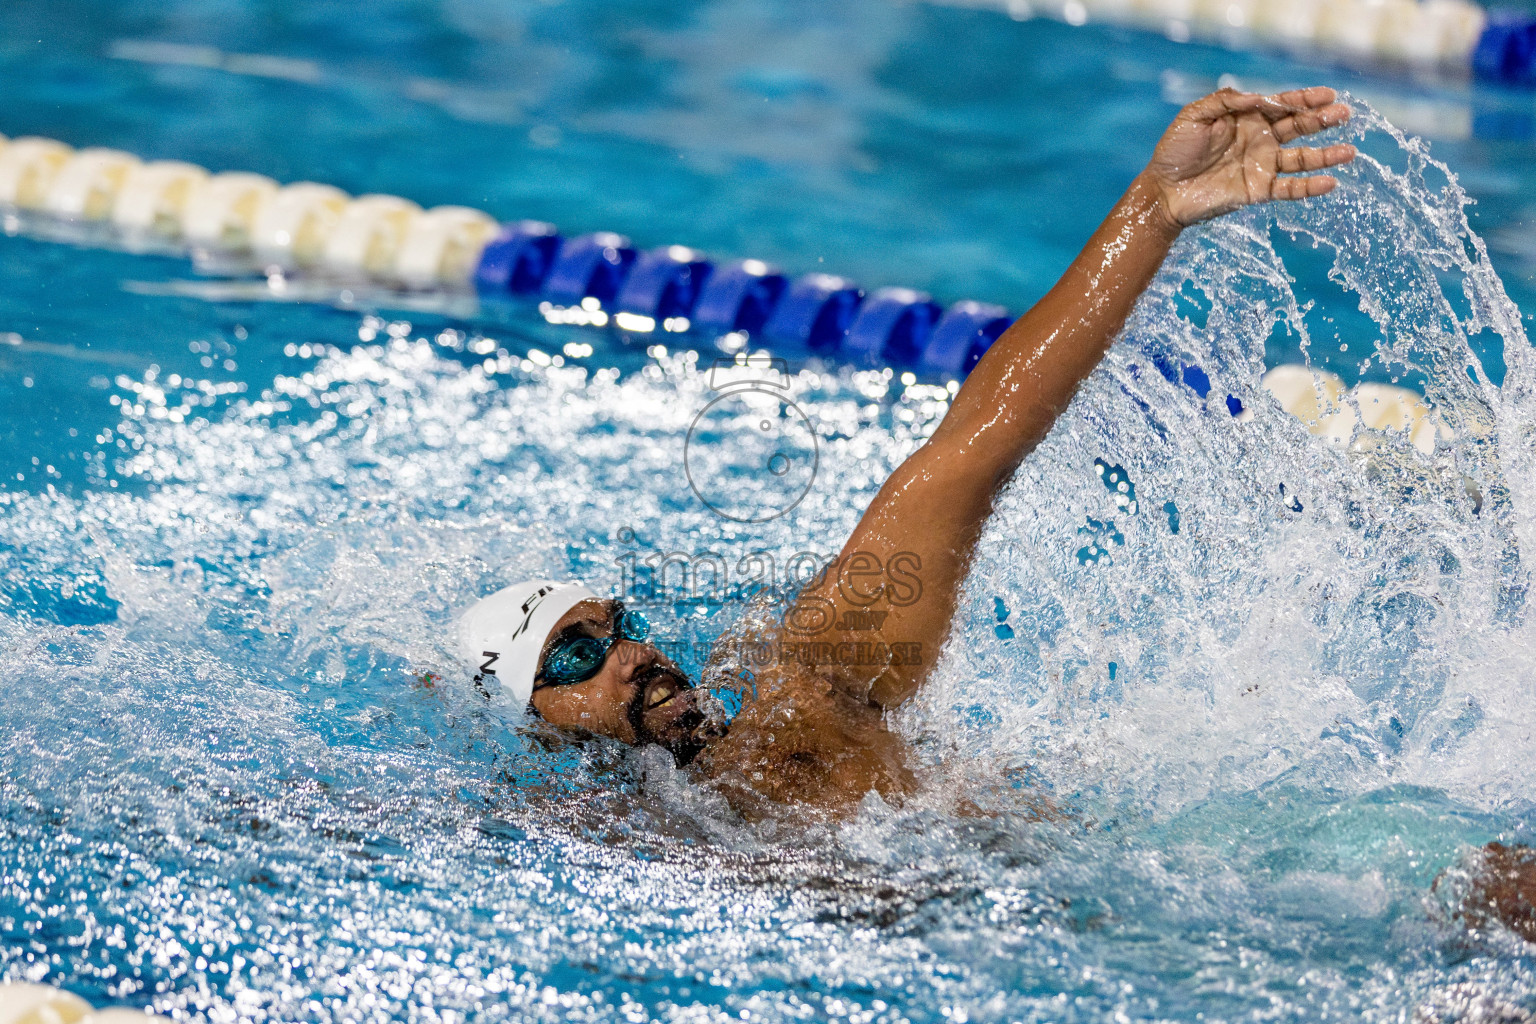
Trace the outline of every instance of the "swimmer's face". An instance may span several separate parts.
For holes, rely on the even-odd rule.
[[[632,745],[656,743],[670,750],[681,765],[693,759],[708,741],[724,733],[722,728],[705,715],[700,695],[677,665],[650,644],[621,638],[614,643],[600,669],[590,678],[574,684],[537,686],[531,698],[534,708],[550,724],[610,737]],[[575,606],[552,627],[541,654],[541,669],[553,643],[562,637],[587,636],[604,639],[613,635],[615,601],[586,600]]]

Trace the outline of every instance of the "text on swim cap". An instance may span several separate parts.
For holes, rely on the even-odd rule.
[[[516,640],[529,626],[534,612],[547,594],[551,593],[557,587],[543,587],[523,602],[521,609],[524,613],[524,619],[512,634],[510,639]]]

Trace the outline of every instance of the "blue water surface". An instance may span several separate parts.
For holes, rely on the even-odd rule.
[[[621,589],[625,567],[668,556],[768,554],[783,581],[796,554],[832,554],[887,474],[943,417],[945,384],[795,360],[795,399],[817,425],[823,468],[794,514],[749,527],[710,514],[681,472],[684,438],[709,396],[713,338],[642,338],[544,323],[535,312],[373,297],[313,304],[200,276],[185,259],[60,244],[13,225],[0,250],[0,974],[196,1020],[1450,1020],[1536,1008],[1536,959],[1509,933],[1468,933],[1454,912],[1466,857],[1489,839],[1528,839],[1533,822],[1529,680],[1527,406],[1494,385],[1529,381],[1520,310],[1536,307],[1536,102],[1529,93],[1252,52],[933,3],[643,0],[101,3],[13,0],[0,9],[0,130],[484,210],[818,270],[1025,309],[1049,287],[1137,171],[1178,106],[1228,80],[1259,89],[1327,81],[1367,100],[1458,174],[1472,207],[1372,203],[1450,193],[1377,123],[1364,146],[1408,184],[1365,171],[1312,219],[1237,218],[1190,241],[1068,420],[1000,501],[947,667],[901,723],[936,781],[900,808],[870,797],[851,821],[739,821],[710,790],[647,753],[561,743],[475,690],[452,655],[452,615],[477,596],[520,576],[566,572]],[[1356,379],[1414,382],[1455,413],[1462,441],[1437,464],[1399,446],[1367,463],[1328,448],[1263,403],[1263,364],[1307,358]],[[692,671],[742,608],[719,593],[666,592],[650,610]],[[1211,399],[1149,372],[1151,354],[1202,364]],[[701,456],[750,497],[774,497],[719,450]],[[1467,336],[1411,301],[1439,281]],[[1106,490],[1096,459],[1133,483],[1139,514]],[[1380,331],[1360,308],[1364,294],[1403,298]],[[1247,427],[1225,411],[1228,393],[1259,414]],[[1044,791],[1064,815],[1041,821],[1031,794]],[[1337,264],[1329,240],[1372,238]],[[1428,256],[1428,237],[1456,238],[1457,255]]]

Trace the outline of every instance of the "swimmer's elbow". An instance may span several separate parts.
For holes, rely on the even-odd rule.
[[[946,488],[960,488],[952,496],[971,489],[989,497],[1012,477],[1025,458],[1039,443],[1038,439],[1026,438],[1021,440],[1008,432],[991,430],[984,426],[974,429],[963,430],[944,436],[937,434],[912,457],[924,471],[942,482]]]
[[[997,396],[988,402],[969,403],[965,406],[952,409],[935,433],[928,445],[941,454],[951,453],[977,467],[977,473],[987,467],[1006,479],[1043,440],[1067,406],[1066,402],[1056,405],[1037,395],[1026,398]]]

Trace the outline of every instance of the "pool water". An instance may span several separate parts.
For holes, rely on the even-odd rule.
[[[917,745],[928,785],[901,807],[868,797],[852,820],[736,819],[713,791],[651,752],[560,742],[474,687],[453,654],[453,614],[497,585],[533,574],[571,574],[633,597],[694,672],[731,673],[707,646],[740,618],[754,564],[787,589],[807,558],[835,552],[881,481],[943,417],[946,383],[792,359],[789,390],[817,433],[818,471],[803,500],[778,518],[742,524],[704,506],[690,473],[758,508],[783,498],[725,442],[688,446],[690,427],[712,401],[713,338],[627,338],[464,302],[304,303],[196,275],[183,260],[0,237],[0,978],[50,981],[89,998],[205,1020],[1147,1020],[1496,1019],[1536,1007],[1536,957],[1511,934],[1466,932],[1453,916],[1465,855],[1488,840],[1529,841],[1536,820],[1530,580],[1536,375],[1520,309],[1531,307],[1531,97],[1448,81],[1412,81],[955,7],[888,3],[469,3],[369,5],[11,3],[0,14],[0,130],[402,195],[745,256],[1024,308],[1053,282],[1181,103],[1229,75],[1258,86],[1329,79],[1365,100],[1352,132],[1366,153],[1333,197],[1302,207],[1252,210],[1187,234],[1106,362],[998,502],[945,660],[898,725]],[[1277,410],[1257,382],[1266,364],[1305,358],[1355,379],[1409,382],[1430,394],[1456,435],[1429,458],[1389,435],[1365,455],[1335,449]],[[1199,364],[1212,383],[1206,396],[1153,370]],[[1039,821],[1037,793],[1064,812]]]

